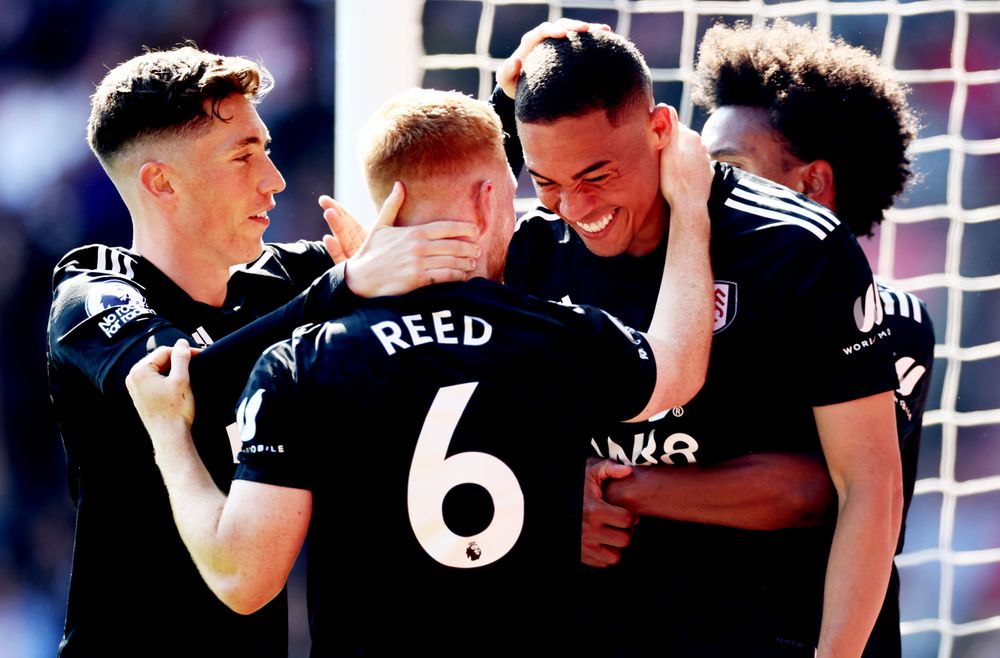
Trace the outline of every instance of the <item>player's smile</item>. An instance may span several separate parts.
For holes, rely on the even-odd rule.
[[[606,230],[615,218],[619,209],[616,209],[591,222],[584,222],[580,221],[576,222],[577,227],[592,237],[596,238],[606,234]]]

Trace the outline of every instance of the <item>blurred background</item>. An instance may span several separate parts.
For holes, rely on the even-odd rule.
[[[679,106],[682,118],[699,128],[705,119],[688,104],[688,81],[695,45],[712,22],[784,16],[819,26],[882,55],[912,88],[911,99],[924,124],[914,158],[922,179],[910,189],[879,236],[863,245],[880,275],[921,296],[929,304],[939,343],[921,456],[919,489],[909,516],[906,553],[900,558],[906,658],[996,658],[1000,653],[1000,349],[1000,61],[1000,2],[730,2],[585,0],[559,3],[477,0],[427,0],[417,5],[407,29],[415,34],[417,54],[400,59],[383,29],[395,4],[413,9],[415,0],[373,0],[368,3],[325,0],[4,0],[0,25],[0,315],[0,658],[53,656],[61,634],[75,518],[67,490],[63,449],[51,418],[45,372],[45,335],[52,268],[65,251],[88,242],[128,246],[132,235],[126,208],[83,141],[90,94],[108,69],[148,47],[168,48],[188,38],[207,50],[259,59],[276,75],[276,89],[258,108],[273,137],[272,157],[289,184],[271,216],[270,242],[319,237],[324,228],[315,197],[333,191],[334,165],[335,88],[338,69],[357,72],[371,84],[341,92],[341,119],[364,94],[387,97],[376,85],[388,68],[410,66],[416,83],[480,95],[493,87],[492,72],[528,28],[560,15],[608,23],[633,38],[653,67],[657,100]],[[291,584],[292,656],[306,656],[307,641],[301,571]],[[361,56],[337,62],[337,22],[352,37],[386,53],[381,60]],[[377,17],[363,26],[345,25],[348,7]],[[340,198],[363,198],[363,190],[337,189]],[[371,216],[367,206],[352,205],[362,217]],[[337,161],[354,168],[347,151]]]

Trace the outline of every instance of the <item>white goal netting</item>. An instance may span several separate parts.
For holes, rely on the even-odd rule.
[[[682,120],[698,128],[705,119],[690,105],[690,81],[698,41],[711,23],[744,20],[759,23],[777,17],[807,23],[876,52],[911,89],[911,103],[923,119],[920,137],[912,149],[920,179],[894,209],[867,250],[880,277],[922,297],[929,305],[937,332],[933,386],[928,403],[916,493],[909,516],[905,551],[899,558],[905,657],[982,658],[1000,656],[1000,383],[1000,175],[1000,71],[1000,1],[919,0],[911,2],[884,0],[849,2],[806,0],[792,2],[661,0],[592,0],[533,2],[518,0],[425,0],[415,13],[421,31],[411,37],[416,44],[414,84],[465,91],[486,98],[494,86],[494,72],[525,31],[539,22],[565,16],[606,23],[635,41],[651,66],[657,100],[677,105]],[[388,66],[398,69],[409,64],[397,57]],[[395,89],[372,91],[383,99]]]

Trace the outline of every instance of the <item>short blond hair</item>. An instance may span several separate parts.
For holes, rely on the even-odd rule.
[[[395,96],[380,107],[362,131],[361,154],[370,194],[377,205],[387,197],[395,181],[418,181],[447,176],[457,176],[468,172],[471,158],[495,158],[500,162],[507,163],[503,145],[504,135],[500,119],[488,104],[455,91],[449,92],[425,89],[412,89]]]

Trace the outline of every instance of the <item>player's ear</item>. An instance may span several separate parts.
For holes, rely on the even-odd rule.
[[[476,192],[475,202],[477,226],[481,235],[486,233],[493,218],[494,206],[496,202],[494,191],[494,185],[491,179],[486,179],[480,183]]]
[[[152,196],[158,200],[162,200],[166,197],[175,194],[170,181],[171,177],[170,175],[171,171],[169,166],[162,162],[156,161],[150,161],[145,163],[140,167],[139,176],[140,185],[144,192]]]
[[[650,113],[650,124],[651,136],[654,141],[655,148],[660,149],[664,148],[667,144],[670,138],[676,120],[676,113],[671,111],[670,106],[660,103],[653,107]]]
[[[802,194],[832,210],[836,211],[836,189],[833,171],[829,162],[825,160],[815,160],[805,165],[801,173]]]

